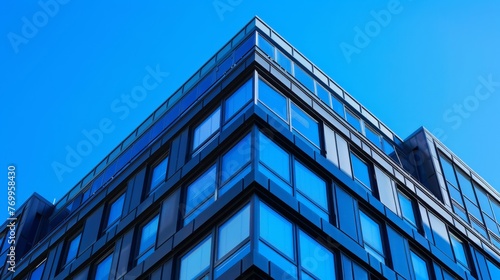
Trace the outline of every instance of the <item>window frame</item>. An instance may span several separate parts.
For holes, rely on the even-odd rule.
[[[410,249],[410,254],[409,259],[411,267],[411,271],[413,275],[414,278],[417,279],[416,269],[414,265],[413,256],[415,256],[419,258],[420,260],[424,262],[426,266],[426,270],[427,280],[434,279],[432,276],[433,274],[432,268],[433,270],[432,263],[430,263],[428,259],[424,258],[421,254],[412,249]]]
[[[65,241],[63,258],[61,258],[62,263],[61,264],[60,271],[64,270],[65,268],[78,258],[78,256],[80,249],[83,234],[83,230],[80,230]],[[70,259],[68,259],[71,246],[71,244],[77,239],[78,239],[78,243],[76,251],[74,256]]]
[[[349,157],[351,170],[352,174],[352,178],[357,184],[361,186],[365,189],[370,193],[376,197],[378,197],[378,189],[376,185],[376,181],[375,179],[373,167],[373,163],[370,161],[365,159],[365,157],[361,155],[361,153],[356,151],[351,145],[349,148]],[[366,166],[368,179],[370,185],[366,186],[364,182],[357,178],[352,158],[353,156],[355,157],[362,163]]]
[[[153,216],[145,222],[139,225],[137,232],[137,236],[136,239],[137,241],[134,260],[134,264],[138,264],[144,261],[143,257],[147,258],[156,251],[156,246],[158,239],[158,231],[160,224],[160,213],[156,212],[150,216]],[[151,222],[156,219],[157,219],[157,223],[156,227],[157,227],[153,244],[151,245],[146,248],[141,252],[141,243],[144,232],[143,232],[145,227],[151,223]],[[153,249],[152,253],[150,250]]]
[[[111,274],[112,267],[114,258],[114,252],[112,251],[105,254],[105,255],[96,262],[95,263],[92,270],[91,270],[93,278],[93,279],[97,279],[97,274],[100,263],[101,265],[107,258],[111,257],[110,271],[108,273],[108,279]]]
[[[27,280],[35,280],[37,279],[33,279],[33,275],[35,271],[37,271],[43,264],[43,268],[40,277],[41,275],[40,279],[43,279],[43,275],[45,271],[46,261],[47,263],[47,257],[46,257],[36,265],[35,268],[30,271],[28,275],[30,275],[24,278]]]
[[[119,223],[123,215],[123,211],[125,207],[126,192],[123,192],[117,195],[116,195],[114,199],[109,202],[106,206],[106,210],[105,219],[102,219],[106,222],[104,223],[103,224],[103,228],[101,231],[102,235],[106,233]],[[123,199],[121,212],[120,215],[110,222],[111,214],[111,210],[115,202],[116,203],[119,199]]]
[[[471,271],[470,260],[467,243],[465,242],[463,238],[459,238],[458,235],[450,231],[449,232],[449,237],[454,259],[457,264],[465,270],[467,271]],[[458,242],[461,246],[463,255],[465,259],[465,263],[457,258],[457,254],[455,244],[453,241]]]
[[[147,186],[148,186],[146,194],[146,196],[148,196],[155,192],[166,180],[167,179],[167,175],[169,163],[169,158],[170,160],[169,154],[166,154],[161,157],[155,161],[151,165],[149,169],[149,178]],[[165,178],[161,181],[153,185],[153,176],[155,171],[157,167],[161,165],[166,159],[166,167],[164,175]]]
[[[364,209],[358,209],[359,224],[360,236],[362,242],[363,247],[367,253],[379,261],[383,264],[388,265],[390,261],[389,251],[387,247],[386,234],[385,230],[384,223],[378,220],[373,218],[373,217],[369,212]],[[362,219],[361,214],[367,217],[369,221],[377,225],[379,234],[382,252],[380,252],[374,247],[370,244],[365,241],[365,237],[363,232]],[[379,256],[375,256],[369,252],[372,251],[379,254]],[[367,245],[369,247],[370,251],[366,250]],[[382,258],[383,261],[380,260],[379,257]]]
[[[190,149],[192,157],[196,156],[199,152],[205,148],[208,144],[212,142],[215,137],[219,134],[222,128],[223,124],[223,111],[222,104],[218,103],[218,105],[206,115],[205,114],[202,120],[192,127],[191,134]],[[204,139],[195,146],[195,138],[196,138],[195,134],[197,130],[203,124],[214,116],[218,110],[218,128],[216,129]]]
[[[401,218],[407,223],[414,228],[419,232],[421,232],[421,222],[419,218],[420,217],[416,200],[402,191],[400,187],[396,187],[396,193],[398,201],[398,205],[401,213]],[[401,199],[400,195],[407,199],[410,203],[411,208],[413,216],[413,217],[415,221],[414,223],[410,221],[406,218],[405,211],[404,213],[403,208],[401,205]]]

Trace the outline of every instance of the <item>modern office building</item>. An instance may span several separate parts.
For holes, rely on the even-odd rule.
[[[260,19],[256,17],[193,75],[190,79],[54,206],[35,193],[17,212],[16,273],[9,272],[7,264],[2,266],[1,279],[363,279],[444,279],[500,279],[500,195],[423,127],[404,140],[397,136],[351,96]],[[7,261],[9,231],[5,222],[0,235],[2,264]]]

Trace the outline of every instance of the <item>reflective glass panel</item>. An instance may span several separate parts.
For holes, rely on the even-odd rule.
[[[378,133],[376,133],[373,129],[368,126],[365,126],[365,135],[368,139],[370,141],[378,147],[381,147],[380,137]]]
[[[195,129],[193,135],[193,151],[197,148],[211,137],[215,132],[219,130],[220,126],[220,113],[221,111],[219,107],[199,125]]]
[[[187,191],[186,209],[185,210],[188,215],[193,209],[197,208],[200,204],[205,203],[211,204],[215,199],[214,194],[215,194],[216,178],[216,166],[214,165],[208,169],[208,170],[192,183],[188,186]]]
[[[398,196],[400,204],[402,214],[404,219],[412,225],[416,227],[416,220],[413,207],[412,202],[409,198],[400,192],[398,192]]]
[[[342,102],[337,99],[337,98],[333,96],[335,95],[331,95],[331,102],[332,100],[331,108],[338,114],[343,118],[344,116],[344,107]]]
[[[291,113],[292,125],[293,129],[297,131],[303,135],[307,139],[317,146],[320,147],[319,134],[319,128],[318,123],[293,103],[291,105]]]
[[[252,99],[253,87],[253,79],[251,79],[246,82],[238,89],[225,101],[224,106],[225,111],[224,120],[225,121],[229,120],[232,117],[247,103]]]
[[[236,214],[219,228],[218,243],[218,259],[222,258],[244,240],[249,237],[250,225],[250,206],[246,206],[246,207]]]
[[[70,241],[68,248],[68,250],[65,264],[67,264],[71,261],[76,258],[78,251],[82,234],[80,233]]]
[[[38,265],[38,266],[32,273],[30,277],[30,280],[41,280],[43,275],[44,270],[46,262],[47,261],[43,261],[42,263]]]
[[[108,280],[110,275],[112,261],[113,255],[111,254],[108,256],[97,265],[96,271],[95,280]]]
[[[427,264],[421,257],[417,255],[412,251],[411,252],[411,259],[412,265],[416,280],[429,280],[429,276],[428,271]]]
[[[273,59],[274,59],[274,47],[265,39],[259,34],[258,37],[258,45],[260,49],[270,57]]]
[[[453,235],[450,234],[451,243],[452,245],[455,256],[455,259],[463,265],[463,266],[468,267],[468,265],[465,251],[464,244]]]
[[[158,215],[141,228],[141,236],[139,250],[139,257],[138,262],[140,262],[150,255],[154,250],[158,228],[158,223],[159,219]]]
[[[346,110],[346,119],[349,124],[354,127],[357,131],[361,132],[361,127],[360,120],[356,115],[352,113],[348,110]]]
[[[364,212],[360,211],[360,220],[363,239],[365,245],[365,249],[376,258],[384,264],[385,260],[381,236],[379,224],[366,215]]]
[[[189,280],[196,279],[204,273],[210,267],[212,238],[209,237],[196,247],[188,253],[181,259],[180,272],[180,280]]]
[[[295,63],[294,68],[294,75],[299,82],[301,83],[308,89],[312,92],[314,93],[315,92],[314,87],[314,82],[312,78],[303,70],[297,65]]]
[[[250,135],[247,135],[237,144],[226,153],[222,158],[222,163],[221,178],[222,182],[224,182],[231,177],[250,161],[251,157],[251,139]]]
[[[440,155],[440,160],[444,175],[445,179],[452,184],[457,187],[458,187],[457,181],[455,175],[453,166],[449,160]]]
[[[109,215],[108,219],[107,226],[108,227],[118,220],[121,217],[122,213],[125,196],[125,194],[122,194],[121,196],[112,203],[109,209]]]
[[[259,79],[258,86],[258,96],[259,100],[272,110],[275,114],[282,118],[283,120],[288,121],[287,114],[288,116],[287,103],[287,99],[282,95],[272,88],[265,82]]]
[[[361,185],[362,185],[370,190],[372,190],[370,178],[369,168],[366,163],[353,153],[351,151],[350,156],[351,154],[351,159],[353,174],[357,182],[361,183]]]
[[[259,222],[260,230],[260,238],[264,240],[269,244],[273,246],[286,256],[293,260],[294,259],[293,246],[293,235],[292,224],[280,215],[263,203],[260,203],[260,218]]]
[[[329,106],[330,106],[330,93],[326,90],[320,85],[317,83],[316,85],[317,95],[323,102]]]
[[[263,133],[259,133],[259,160],[281,177],[288,182],[290,182],[290,172],[289,167],[290,159],[290,155],[282,149],[271,140],[264,135]]]
[[[333,280],[335,279],[334,262],[334,257],[332,253],[320,244],[314,240],[308,235],[301,231],[299,231],[299,240],[300,244],[299,246],[301,265],[307,271],[312,274],[319,279]]]
[[[457,175],[460,186],[461,189],[463,194],[469,198],[472,202],[476,204],[476,199],[473,188],[472,189],[472,184],[469,178],[462,172],[457,170]]]
[[[317,204],[319,205],[326,211],[328,210],[327,195],[327,189],[326,182],[302,164],[295,160],[294,162],[295,174],[295,187],[302,193]]]
[[[288,73],[292,73],[291,68],[292,68],[292,64],[289,58],[284,55],[281,51],[277,50],[277,61],[279,65],[285,69]]]

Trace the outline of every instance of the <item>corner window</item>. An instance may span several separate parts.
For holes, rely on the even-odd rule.
[[[113,257],[113,254],[110,254],[99,263],[96,268],[95,280],[108,280],[110,275],[111,270],[111,266]]]
[[[288,108],[287,101],[286,97],[282,95],[265,82],[259,78],[258,83],[258,100],[262,103],[283,120],[288,123]]]
[[[221,122],[221,110],[219,106],[214,112],[210,115],[200,124],[194,129],[193,136],[193,153],[196,153],[200,148],[207,144],[211,140],[215,133],[219,131]]]
[[[401,210],[402,218],[409,224],[415,228],[418,228],[414,210],[413,201],[405,195],[399,191],[398,192],[398,197]]]
[[[217,179],[216,173],[217,175],[216,165],[213,165],[203,174],[197,179],[193,182],[187,187],[187,195],[185,212],[184,225],[188,224],[192,220],[200,213],[215,201],[216,177]]]
[[[308,235],[302,231],[299,231],[299,254],[302,270],[301,274],[303,279],[320,279],[333,280],[335,279],[334,262],[334,257],[332,253],[321,245]],[[311,277],[314,276],[315,278]]]
[[[355,154],[352,151],[350,154],[353,174],[355,181],[361,185],[366,188],[371,192],[373,190],[371,184],[371,179],[369,166]]]
[[[282,149],[276,144],[262,133],[259,133],[259,160],[261,164],[259,164],[259,171],[261,171],[272,179],[278,184],[286,191],[292,195],[292,190],[290,186],[283,182],[290,183],[290,155]]]
[[[155,251],[155,247],[158,228],[159,216],[157,215],[140,229],[140,239],[138,255],[137,260],[137,264],[143,261],[150,255]]]
[[[168,157],[166,157],[154,166],[153,169],[151,179],[151,183],[149,189],[149,193],[157,188],[161,183],[165,181],[166,176],[166,172],[168,165]]]
[[[277,50],[277,54],[276,61],[279,65],[289,73],[292,73],[292,63],[289,58],[284,55],[281,51]]]
[[[328,211],[327,186],[326,182],[306,167],[296,160],[294,162],[294,174],[296,190],[296,195],[298,200],[310,208],[322,218],[328,221],[329,219]]]
[[[204,279],[208,279],[208,270],[210,267],[211,259],[212,237],[210,236],[189,252],[184,256],[182,257],[180,267],[180,280]]]
[[[38,265],[32,272],[30,276],[29,280],[41,280],[43,275],[44,270],[46,263],[46,259],[39,264]]]
[[[252,99],[253,91],[253,79],[250,79],[238,88],[230,97],[225,100],[224,105],[224,121],[226,122],[234,116]]]
[[[429,274],[428,269],[427,262],[424,260],[418,255],[412,251],[410,251],[411,259],[413,270],[415,277],[416,280],[429,280]]]
[[[291,107],[291,118],[292,130],[299,133],[305,140],[310,142],[319,148],[320,147],[319,132],[319,127],[318,122],[305,113],[304,111],[294,104],[292,102]]]
[[[221,184],[225,184],[227,181],[231,180],[233,181],[241,179],[241,176],[236,174],[246,175],[247,172],[238,173],[244,168],[247,167],[251,160],[251,136],[250,134],[245,137],[222,156],[221,165]],[[221,189],[219,195],[222,195],[225,191],[225,189]]]
[[[450,234],[451,243],[453,250],[455,258],[455,259],[460,266],[466,270],[469,270],[466,254],[465,248],[463,242],[456,237],[452,234]]]
[[[73,237],[67,244],[67,251],[65,260],[64,265],[66,265],[73,261],[77,256],[80,244],[82,233],[79,233],[79,234]]]
[[[125,194],[123,194],[113,202],[111,204],[109,207],[109,212],[107,221],[106,226],[106,230],[109,230],[112,226],[118,222],[122,214],[125,197]]]
[[[260,49],[272,59],[274,59],[274,47],[265,39],[259,34],[258,37],[258,45]]]
[[[371,218],[366,214],[360,210],[360,218],[361,228],[364,246],[366,251],[371,255],[381,262],[385,264],[385,258],[383,245],[382,240],[380,225]]]

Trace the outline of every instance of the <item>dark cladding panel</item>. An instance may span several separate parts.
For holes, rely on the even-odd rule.
[[[138,172],[135,176],[132,184],[129,183],[127,192],[131,193],[131,200],[129,206],[129,211],[137,207],[141,202],[141,201],[143,194],[143,190],[145,179],[146,172],[146,168],[144,168]]]
[[[342,189],[340,187],[336,187],[336,196],[337,200],[338,216],[339,226],[341,230],[355,240],[358,241],[358,235],[356,223],[356,218],[357,212],[356,201],[347,193]]]
[[[103,205],[95,211],[86,219],[85,224],[83,229],[83,233],[79,251],[82,252],[86,250],[90,246],[98,239],[101,222],[103,215]]]
[[[407,243],[403,236],[399,234],[394,230],[390,227],[387,227],[387,231],[389,244],[390,254],[392,258],[393,266],[395,271],[406,278],[406,279],[410,279],[410,273],[408,259],[408,254],[409,252]]]
[[[161,214],[160,216],[161,218],[158,231],[159,231],[158,236],[158,245],[162,244],[169,238],[174,235],[177,229],[176,227],[179,214],[181,209],[179,204],[180,192],[180,188],[172,194],[162,203]]]
[[[121,244],[116,246],[117,250],[117,252],[115,253],[118,258],[118,266],[116,270],[116,278],[120,278],[126,274],[128,270],[129,260],[133,251],[132,244],[133,244],[134,230],[130,230],[130,231],[126,233],[121,241]]]

